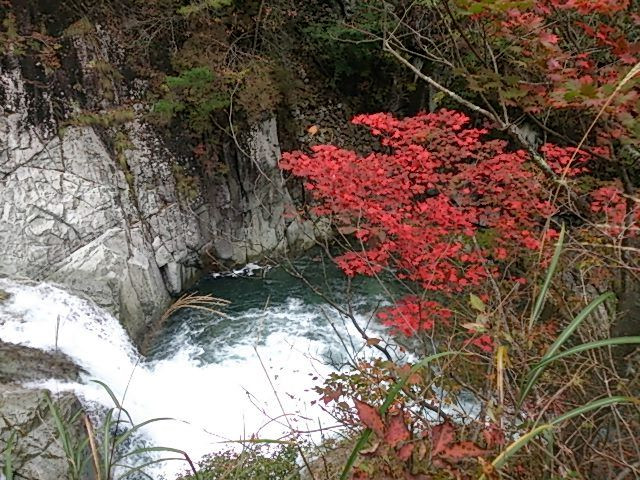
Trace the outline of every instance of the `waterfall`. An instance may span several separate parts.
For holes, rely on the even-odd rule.
[[[31,386],[45,387],[53,391],[74,390],[88,409],[96,403],[111,407],[112,402],[103,388],[88,380],[95,379],[107,383],[137,423],[156,417],[171,417],[177,420],[152,423],[143,431],[151,444],[183,449],[196,460],[207,453],[229,447],[224,441],[251,437],[275,439],[289,431],[289,425],[296,430],[313,430],[336,423],[321,409],[310,403],[318,397],[312,390],[332,369],[320,360],[320,353],[327,348],[326,339],[302,333],[320,329],[315,323],[318,316],[297,299],[264,310],[264,319],[283,317],[278,328],[272,328],[256,343],[255,338],[247,338],[228,349],[224,339],[210,341],[221,343],[207,346],[221,353],[219,361],[210,364],[201,359],[202,346],[195,344],[185,328],[171,338],[174,348],[170,354],[153,361],[140,357],[118,320],[89,300],[77,297],[49,284],[22,283],[0,278],[0,288],[10,294],[10,298],[0,305],[0,336],[2,340],[48,351],[59,350],[70,357],[87,372],[78,384],[49,380]],[[161,467],[167,478],[185,467],[172,462]]]

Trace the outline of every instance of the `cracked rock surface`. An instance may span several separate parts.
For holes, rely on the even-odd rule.
[[[208,182],[196,178],[196,199],[188,203],[181,198],[173,168],[180,163],[153,128],[138,119],[123,126],[129,141],[121,157],[116,158],[105,132],[90,126],[68,126],[61,130],[54,120],[34,124],[30,115],[34,102],[47,103],[46,98],[31,98],[19,65],[13,68],[0,70],[0,87],[4,99],[0,116],[0,275],[50,281],[85,294],[119,318],[136,343],[140,343],[149,323],[158,318],[172,299],[198,278],[203,256],[225,265],[242,264],[259,259],[264,255],[304,249],[313,244],[318,228],[291,215],[296,210],[277,165],[280,153],[276,121],[272,117],[252,127],[243,137],[243,149],[231,144],[225,147],[224,158],[230,173],[223,178]]]

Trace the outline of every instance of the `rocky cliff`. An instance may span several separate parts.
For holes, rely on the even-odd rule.
[[[119,318],[136,344],[140,344],[149,324],[159,317],[175,296],[195,281],[208,264],[221,268],[312,246],[316,232],[314,225],[295,218],[293,202],[277,166],[280,150],[276,119],[268,116],[248,126],[233,139],[221,140],[222,175],[204,177],[194,168],[189,149],[181,148],[180,141],[146,122],[145,83],[99,74],[97,65],[121,65],[118,45],[98,26],[91,36],[71,36],[60,43],[57,68],[52,70],[35,58],[0,46],[0,120],[0,275],[56,283],[75,293],[86,295]],[[4,452],[12,437],[14,466],[22,478],[37,480],[66,478],[66,461],[46,399],[47,390],[22,387],[22,383],[50,378],[76,379],[77,373],[69,359],[0,341],[0,452]],[[56,400],[64,416],[82,408],[73,394],[65,394]],[[31,6],[19,13],[22,24],[27,25],[39,8]]]
[[[277,166],[280,151],[276,121],[268,117],[239,134],[235,142],[224,142],[225,174],[207,181],[189,170],[189,158],[167,147],[165,138],[144,120],[144,107],[140,102],[145,86],[112,82],[109,100],[99,98],[106,88],[104,82],[96,79],[95,64],[118,62],[117,46],[110,45],[108,35],[97,31],[90,41],[76,37],[65,44],[59,71],[47,71],[26,58],[8,55],[1,60],[0,74],[0,275],[51,281],[87,295],[120,318],[134,339],[139,341],[147,323],[158,317],[170,300],[198,277],[205,259],[222,265],[245,263],[261,256],[309,246],[314,240],[314,226],[295,219],[292,201]],[[80,116],[82,104],[103,107],[102,113]]]

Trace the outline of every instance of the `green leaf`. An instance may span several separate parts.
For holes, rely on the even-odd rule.
[[[580,312],[565,329],[551,346],[543,357],[542,362],[552,357],[586,318],[600,305],[608,299],[614,297],[613,293],[609,292],[599,296],[595,299]],[[525,383],[521,389],[517,406],[520,407],[522,403],[527,396],[537,380],[542,373],[545,367],[531,369],[527,375]]]
[[[529,331],[533,326],[533,325],[538,319],[544,307],[549,289],[558,264],[564,241],[565,233],[565,226],[563,223],[559,236],[549,268],[548,268],[544,282],[536,300],[529,322]]]
[[[486,311],[486,306],[484,302],[476,295],[472,293],[470,295],[470,304],[472,308],[480,312],[485,313]]]

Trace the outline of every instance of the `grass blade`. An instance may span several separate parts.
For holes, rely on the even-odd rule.
[[[627,336],[625,337],[618,337],[594,341],[578,345],[553,356],[543,359],[533,367],[532,372],[545,367],[549,364],[559,359],[589,350],[609,346],[616,346],[630,344],[640,344],[640,336]]]
[[[556,340],[549,348],[541,360],[544,361],[552,357],[573,333],[584,320],[599,306],[606,300],[615,296],[610,291],[599,296],[595,299],[577,315],[559,336]],[[517,406],[520,407],[544,369],[545,368],[537,368],[530,371],[527,375],[527,380],[521,389],[518,401]]]
[[[635,397],[618,396],[604,398],[590,402],[587,404],[576,408],[568,412],[557,417],[550,422],[550,425],[554,426],[560,423],[593,410],[612,405],[622,403],[633,403],[640,404],[640,399]]]
[[[141,428],[153,422],[169,420],[174,420],[173,418],[167,417],[158,417],[160,418],[155,418],[145,421],[133,426],[117,438],[114,445],[117,446],[124,442],[128,438],[134,433]]]
[[[608,397],[594,401],[570,411],[555,418],[548,423],[536,427],[522,436],[512,443],[499,455],[493,460],[492,465],[496,470],[501,468],[506,464],[508,460],[537,436],[542,433],[557,426],[561,423],[567,420],[600,408],[616,404],[625,403],[640,403],[640,399],[632,397],[618,396]],[[478,480],[486,480],[484,473]]]
[[[86,414],[84,417],[84,422],[88,437],[87,437],[90,448],[96,475],[96,480],[102,480],[99,466],[100,462],[98,451],[95,441],[95,436],[93,428],[89,418]]]
[[[74,446],[72,439],[69,433],[68,425],[69,423],[64,420],[60,411],[48,394],[44,397],[50,411],[59,435],[59,439],[69,466],[69,475],[72,480],[76,480],[80,478],[81,472],[77,463],[76,464],[77,450]],[[78,418],[78,414],[75,414],[72,418],[73,421]]]
[[[112,440],[111,431],[112,426],[114,422],[112,421],[114,409],[109,409],[105,418],[103,426],[103,430],[102,447],[103,451],[102,453],[103,471],[105,479],[110,479],[111,461],[110,448]]]
[[[122,406],[113,392],[108,385],[101,381],[93,379],[91,381],[98,384],[103,387],[110,397],[116,408],[126,415],[130,423],[133,424],[133,421],[127,410]]]
[[[561,229],[551,262],[547,271],[546,276],[541,289],[536,300],[529,322],[529,330],[531,330],[534,324],[538,319],[543,309],[546,302],[548,292],[559,261],[560,256],[564,242],[565,232],[565,226],[563,222]]]
[[[615,297],[611,291],[606,293],[602,294],[592,301],[581,311],[560,335],[551,346],[543,358],[545,359],[556,353],[556,352],[572,334],[585,319],[601,304],[608,299]]]
[[[8,438],[7,443],[5,450],[5,458],[3,470],[3,473],[5,480],[13,480],[13,474],[14,474],[12,462],[13,458],[13,449],[15,437],[15,431],[12,431]]]
[[[545,424],[535,428],[519,438],[508,446],[501,454],[496,457],[492,463],[492,466],[496,469],[503,467],[510,458],[517,453],[520,449],[526,445],[534,438],[541,433],[553,426],[549,424]],[[485,479],[484,474],[480,479]]]
[[[168,452],[180,454],[189,465],[194,475],[199,478],[196,468],[188,454],[182,450],[170,447],[165,447],[158,446],[154,447],[142,447],[128,452],[119,459],[122,459],[134,455],[145,453],[156,452]]]
[[[340,480],[347,480],[348,476],[353,465],[357,459],[359,453],[364,447],[368,441],[371,435],[372,430],[368,428],[363,431],[363,432],[347,460],[347,461],[340,477]]]

